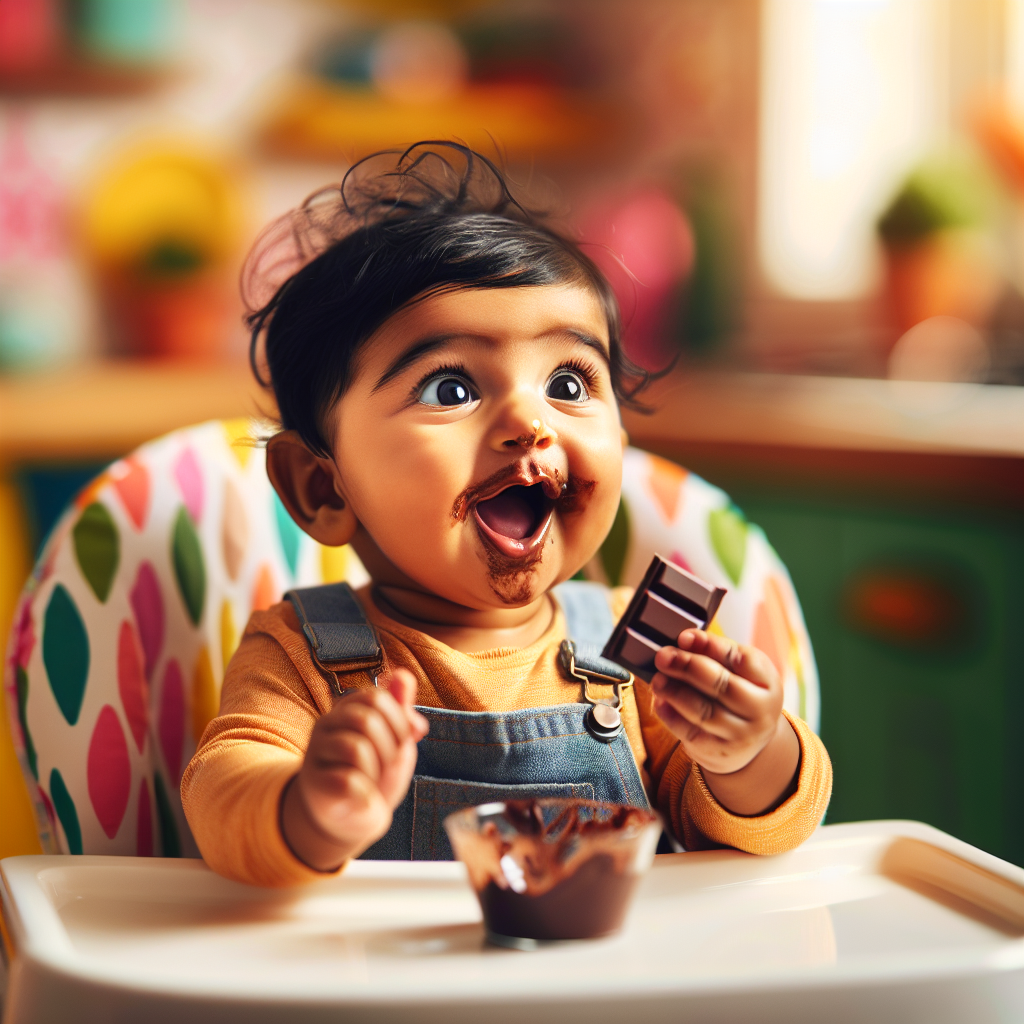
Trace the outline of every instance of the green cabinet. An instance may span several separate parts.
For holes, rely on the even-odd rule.
[[[994,513],[866,507],[784,498],[733,487],[733,496],[752,522],[759,523],[789,569],[804,609],[819,668],[822,698],[821,733],[834,763],[835,787],[827,820],[834,822],[882,818],[909,818],[925,821],[1002,857],[1024,865],[1024,525],[1019,518]]]

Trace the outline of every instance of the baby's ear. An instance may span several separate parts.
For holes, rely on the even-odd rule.
[[[266,462],[269,479],[288,512],[302,530],[325,546],[341,546],[350,542],[358,527],[358,522],[350,508],[336,489],[333,462],[312,453],[295,431],[285,431],[276,435],[268,441]]]

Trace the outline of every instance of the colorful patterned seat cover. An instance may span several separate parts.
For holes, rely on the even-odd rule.
[[[15,744],[34,806],[43,852],[137,855],[197,856],[197,850],[182,812],[179,794],[181,776],[207,723],[217,712],[221,678],[251,611],[268,607],[289,587],[345,579],[358,587],[368,577],[350,549],[323,549],[295,526],[267,482],[263,450],[251,439],[259,424],[231,420],[182,429],[143,446],[111,467],[84,489],[57,524],[23,592],[8,647],[4,678]],[[786,677],[786,706],[817,725],[818,689],[813,655],[790,577],[759,529],[748,524],[722,491],[666,461],[632,448],[626,452],[622,504],[609,538],[585,574],[615,584],[636,584],[655,550],[730,591],[715,625],[729,636],[763,648]]]

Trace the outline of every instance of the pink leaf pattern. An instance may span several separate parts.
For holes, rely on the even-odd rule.
[[[95,814],[108,838],[114,838],[124,817],[130,795],[131,771],[127,743],[115,710],[109,705],[104,705],[100,713],[90,742],[87,765],[87,778],[89,795]]]
[[[16,622],[12,631],[14,638],[13,656],[15,664],[23,668],[27,668],[35,642],[34,627],[31,612],[31,601],[25,599],[21,605]]]
[[[202,515],[204,496],[204,491],[202,475],[196,455],[191,447],[185,447],[180,454],[174,464],[173,470],[175,479],[184,500],[185,506],[194,524],[198,524]]]
[[[119,691],[125,715],[139,752],[143,750],[148,729],[148,687],[145,672],[143,651],[131,623],[126,620],[121,623],[119,638],[117,671]]]
[[[673,551],[669,557],[670,561],[678,566],[688,572],[693,572],[692,567],[681,553],[677,551]]]
[[[144,560],[139,566],[135,583],[130,593],[130,602],[134,612],[139,635],[145,657],[145,670],[147,679],[151,679],[162,648],[164,637],[164,607],[160,587],[155,570],[150,562]]]

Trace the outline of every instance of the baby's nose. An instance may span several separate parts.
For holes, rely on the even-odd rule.
[[[513,438],[506,438],[502,443],[503,447],[510,449],[519,448],[526,450],[534,447],[544,451],[557,441],[558,436],[556,432],[539,419],[533,419],[530,425],[530,429],[521,433]]]

